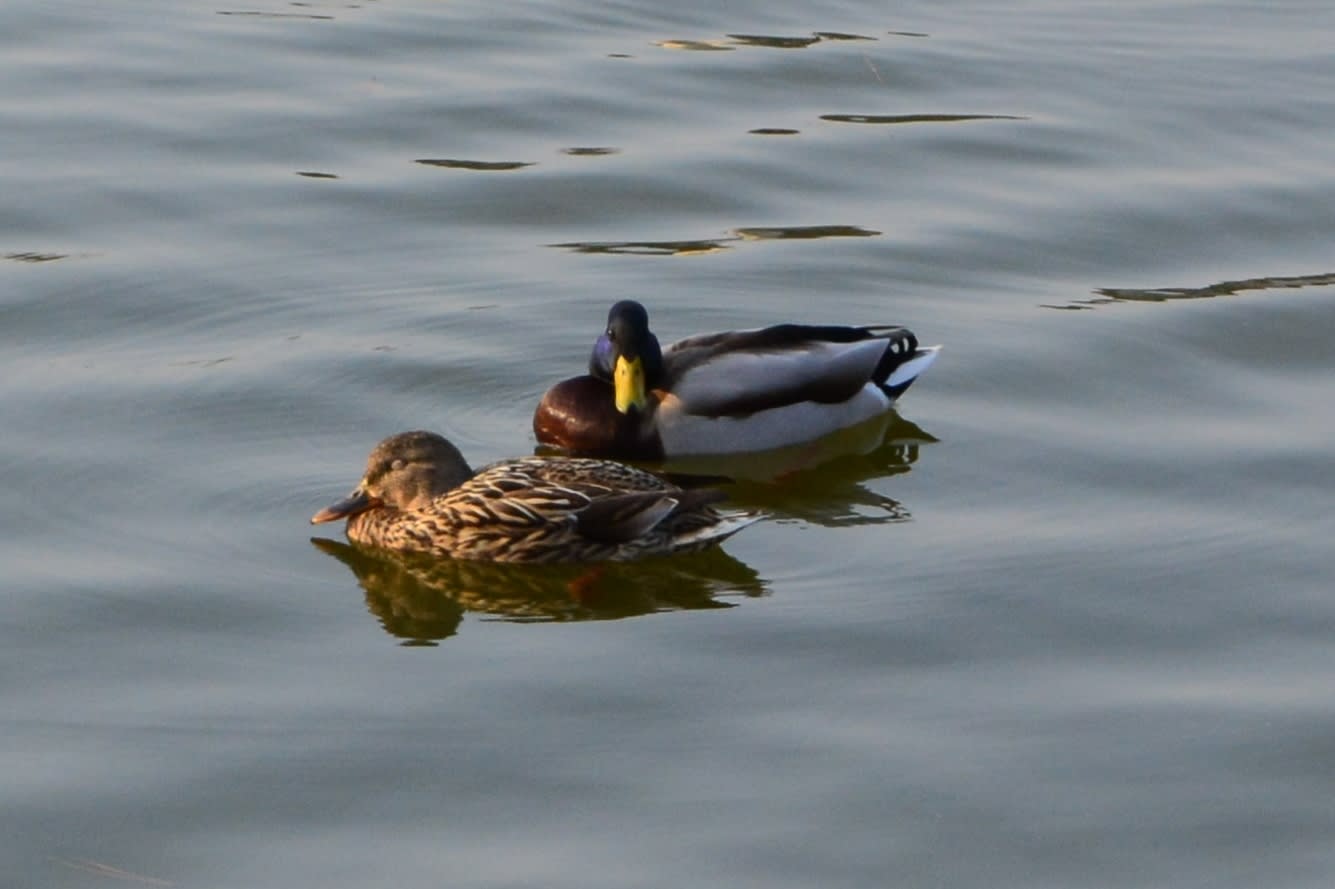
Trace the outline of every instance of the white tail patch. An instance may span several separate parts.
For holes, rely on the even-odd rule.
[[[910,382],[926,370],[935,360],[942,346],[938,346],[920,347],[916,356],[898,367],[888,378],[884,385],[888,388],[893,388]]]

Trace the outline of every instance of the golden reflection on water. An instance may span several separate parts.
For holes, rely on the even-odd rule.
[[[814,32],[816,36],[825,40],[836,41],[875,41],[877,38],[871,36],[852,33],[825,31]]]
[[[1211,298],[1233,295],[1244,292],[1278,289],[1292,289],[1335,285],[1335,273],[1280,277],[1275,276],[1226,281],[1201,287],[1172,287],[1145,289],[1125,288],[1098,288],[1093,291],[1098,297],[1072,301],[1066,305],[1042,304],[1040,307],[1063,310],[1081,310],[1119,302],[1162,302]]]
[[[708,41],[670,39],[653,42],[653,45],[663,48],[690,51],[731,51],[736,48],[721,41]]]
[[[649,559],[631,563],[605,563],[593,565],[514,565],[441,559],[419,554],[395,553],[324,538],[312,538],[313,545],[344,563],[351,570],[365,593],[367,607],[389,634],[420,645],[454,635],[468,612],[514,622],[553,622],[615,619],[667,611],[733,607],[719,597],[755,597],[767,594],[766,584],[753,569],[717,548],[702,553]]]
[[[738,44],[749,46],[758,46],[783,49],[795,49],[804,48],[820,42],[821,38],[817,36],[803,37],[793,37],[758,35],[727,34],[729,38]]]

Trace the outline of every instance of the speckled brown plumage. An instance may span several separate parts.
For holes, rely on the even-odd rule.
[[[352,495],[316,514],[312,523],[348,518],[347,535],[354,541],[395,550],[428,553],[460,559],[519,562],[626,560],[646,555],[701,549],[716,543],[756,520],[756,516],[721,513],[710,505],[724,497],[717,489],[682,490],[647,472],[618,463],[594,459],[529,457],[495,463],[473,473],[455,447],[439,435],[418,431],[398,434],[378,444],[369,457],[365,476]]]

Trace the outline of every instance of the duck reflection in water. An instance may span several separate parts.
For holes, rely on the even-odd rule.
[[[354,574],[365,593],[368,609],[377,617],[385,631],[411,645],[430,644],[456,634],[468,611],[500,620],[520,622],[554,622],[615,619],[667,611],[733,607],[727,599],[766,596],[766,584],[752,568],[716,548],[695,554],[645,559],[634,563],[605,563],[597,565],[521,565],[442,559],[415,553],[403,553],[315,537],[311,544],[343,562]]]
[[[745,509],[759,511],[772,518],[799,520],[826,527],[838,527],[907,521],[912,517],[906,505],[869,487],[868,483],[909,472],[937,438],[893,411],[859,425],[851,427],[809,443],[750,454],[670,459],[655,466],[683,486],[727,484],[729,500]]]

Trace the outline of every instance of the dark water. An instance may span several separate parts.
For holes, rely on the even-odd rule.
[[[10,2],[0,8],[0,389],[4,597],[0,679],[0,860],[13,887],[618,887],[1326,887],[1335,869],[1334,349],[1335,311],[1335,8],[1326,3],[1165,2],[609,4]],[[374,440],[405,427],[443,430],[477,463],[531,451],[530,410],[548,383],[579,370],[610,302],[629,295],[648,303],[662,337],[790,320],[906,323],[945,352],[867,449],[818,466],[753,463],[735,498],[773,514],[714,554],[583,573],[377,562],[311,537],[307,516],[352,485]]]

